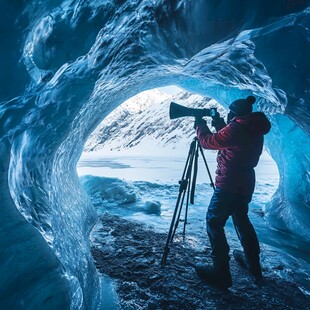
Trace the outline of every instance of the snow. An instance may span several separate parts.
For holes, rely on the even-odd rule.
[[[133,202],[137,201],[137,197],[138,195],[136,191],[132,185],[123,181],[118,179],[108,178],[102,178],[91,176],[85,176],[81,181],[84,188],[88,194],[95,197],[100,200],[105,201],[109,203],[115,203],[120,204]]]

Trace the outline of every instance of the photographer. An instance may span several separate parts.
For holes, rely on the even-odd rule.
[[[227,126],[217,112],[213,119],[212,124],[218,133],[211,132],[202,117],[195,117],[195,127],[201,146],[206,149],[218,150],[215,189],[209,205],[206,218],[207,224],[207,231],[211,246],[212,265],[196,265],[196,272],[201,279],[226,289],[232,285],[232,280],[229,265],[229,249],[224,230],[227,219],[231,215],[244,252],[235,250],[233,254],[236,260],[247,268],[251,276],[257,281],[262,280],[262,274],[259,259],[260,248],[257,236],[248,216],[248,205],[251,200],[255,184],[255,175],[254,168],[258,163],[263,147],[263,136],[269,132],[271,125],[263,112],[251,112],[256,97],[250,96],[245,99],[235,100],[229,107],[230,111],[227,118]]]

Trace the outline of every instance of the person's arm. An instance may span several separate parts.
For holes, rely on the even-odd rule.
[[[226,126],[217,133],[212,133],[206,124],[198,124],[196,127],[197,136],[199,140],[202,147],[208,149],[219,150],[234,147],[238,141],[237,134],[237,124],[231,123]]]

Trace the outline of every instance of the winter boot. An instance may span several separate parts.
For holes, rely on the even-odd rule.
[[[239,265],[247,270],[252,278],[257,282],[261,282],[263,277],[262,278],[262,274],[261,267],[259,261],[259,257],[256,257],[251,259],[243,252],[239,250],[234,250],[233,252],[233,256]]]
[[[198,276],[202,281],[212,284],[222,289],[226,289],[232,286],[232,280],[228,261],[227,263],[209,265],[205,265],[201,263],[196,264],[195,269]]]

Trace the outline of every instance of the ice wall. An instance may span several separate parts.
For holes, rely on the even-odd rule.
[[[0,254],[1,266],[0,289],[0,308],[77,309],[96,309],[100,303],[99,283],[89,250],[88,234],[96,219],[95,211],[80,186],[75,167],[87,137],[106,115],[125,100],[143,90],[171,84],[179,85],[190,91],[213,97],[226,107],[234,99],[252,94],[259,98],[257,108],[267,112],[274,128],[266,140],[272,155],[278,164],[281,179],[278,191],[266,210],[267,217],[272,225],[292,232],[309,240],[309,134],[309,2],[288,0],[264,1],[210,0],[206,1],[158,0],[109,1],[47,0],[12,1],[6,0],[1,11],[1,42],[6,48],[0,51],[4,70],[0,71],[1,89],[0,127],[1,177],[1,199]]]

